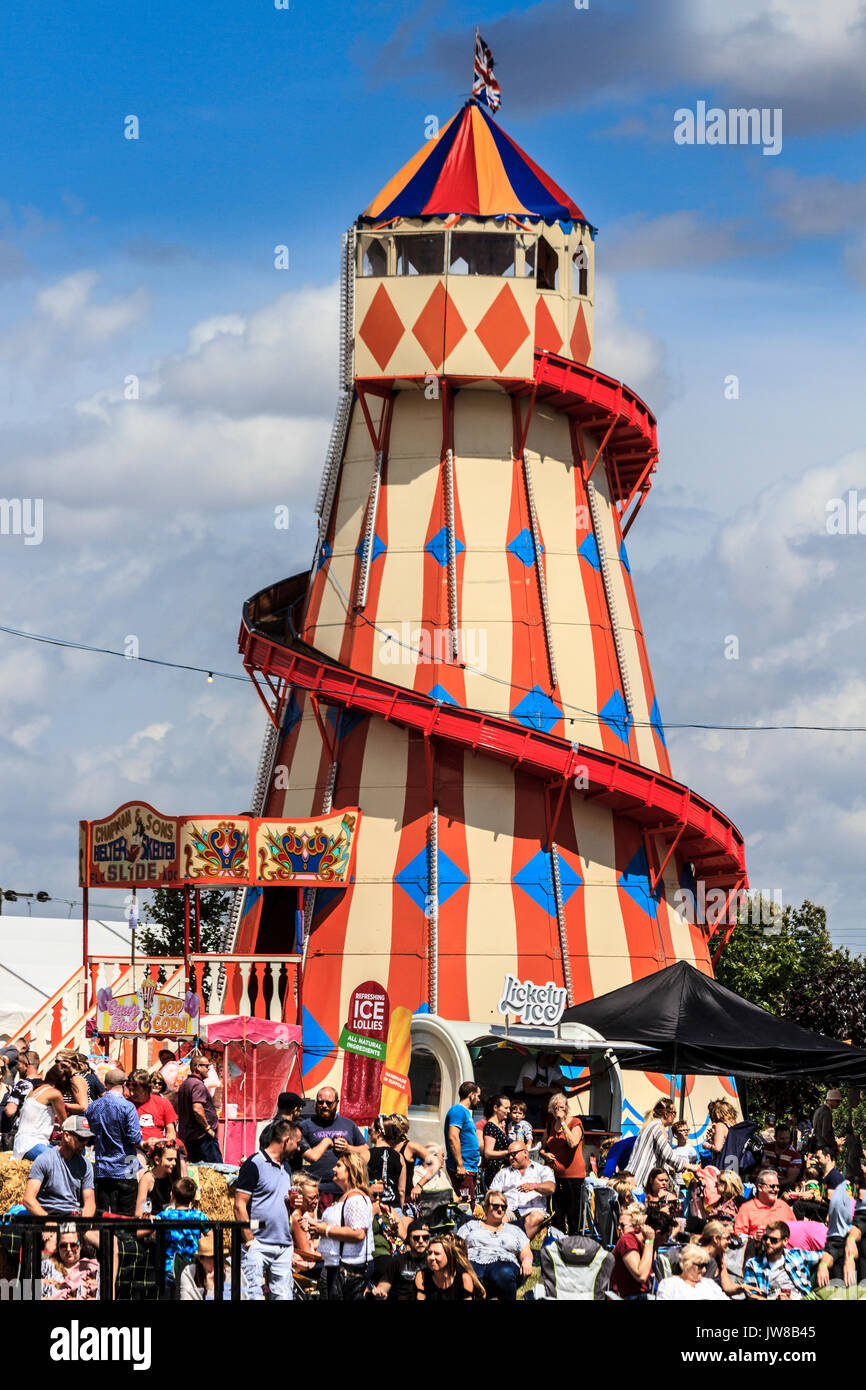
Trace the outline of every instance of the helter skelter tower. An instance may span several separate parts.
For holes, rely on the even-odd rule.
[[[336,1044],[352,989],[366,979],[382,981],[394,1006],[425,1007],[450,1019],[494,1020],[505,975],[565,985],[570,1003],[594,997],[684,958],[709,971],[706,928],[677,913],[673,894],[698,880],[731,893],[745,884],[743,837],[711,803],[673,781],[624,540],[649,492],[657,461],[656,419],[635,393],[592,366],[594,231],[579,207],[513,142],[483,108],[471,101],[390,180],[345,236],[342,270],[341,394],[318,502],[319,540],[311,569],[261,592],[245,606],[240,645],[273,720],[259,772],[259,811],[304,819],[353,804],[362,808],[354,883],[347,891],[307,893],[303,994],[307,1087],[340,1078]],[[296,927],[284,894],[248,892],[234,924],[235,950],[291,951]]]

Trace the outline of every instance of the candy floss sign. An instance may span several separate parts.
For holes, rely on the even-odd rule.
[[[509,974],[505,978],[503,992],[498,1004],[498,1011],[503,1015],[511,1014],[519,1016],[525,1025],[555,1025],[561,1020],[566,1004],[566,990],[549,981],[544,985],[536,985],[530,982],[521,982]]]
[[[196,993],[190,992],[180,997],[157,992],[155,987],[143,986],[135,993],[114,997],[110,989],[103,989],[97,992],[96,1033],[109,1035],[191,1038],[197,1031],[202,1002]]]

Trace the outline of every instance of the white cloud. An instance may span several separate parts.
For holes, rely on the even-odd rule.
[[[147,291],[141,288],[127,295],[119,295],[106,302],[93,301],[92,296],[102,277],[95,270],[80,270],[38,292],[36,299],[37,308],[57,328],[68,331],[86,345],[101,344],[141,320],[147,312],[150,300]]]
[[[665,352],[663,342],[649,331],[627,320],[621,310],[615,281],[605,275],[596,275],[595,286],[593,362],[606,373],[624,382],[652,404],[654,411],[669,398],[671,388],[665,372]]]
[[[722,219],[714,221],[693,210],[681,210],[652,217],[635,215],[625,218],[613,226],[605,240],[605,265],[612,271],[676,267],[681,268],[710,264],[747,254],[754,254],[758,248],[742,236],[740,222]]]
[[[51,725],[51,719],[46,715],[41,715],[30,719],[14,728],[9,735],[11,742],[17,747],[25,751],[33,748],[41,737]]]
[[[761,493],[722,530],[719,542],[719,556],[726,569],[729,586],[743,600],[750,603],[759,595],[763,609],[778,619],[790,614],[793,605],[802,594],[824,584],[834,576],[843,558],[843,548],[850,537],[827,534],[827,505],[833,499],[846,497],[847,491],[866,475],[866,451],[858,451],[829,466],[813,468],[795,481],[777,484]],[[769,570],[773,583],[768,587],[762,578]]]

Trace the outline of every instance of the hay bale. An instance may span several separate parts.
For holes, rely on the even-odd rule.
[[[234,1220],[234,1181],[233,1176],[205,1166],[190,1166],[189,1173],[198,1184],[198,1205],[205,1214],[215,1220]]]
[[[29,1160],[13,1158],[10,1152],[0,1152],[0,1214],[6,1213],[10,1207],[23,1202],[24,1191],[31,1165]]]

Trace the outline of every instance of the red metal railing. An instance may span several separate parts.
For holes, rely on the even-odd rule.
[[[474,752],[479,751],[557,785],[580,774],[589,784],[581,790],[648,826],[683,832],[679,845],[684,856],[694,862],[697,874],[710,886],[729,887],[746,873],[743,837],[730,820],[711,803],[674,780],[625,759],[498,718],[448,704],[440,705],[429,697],[341,667],[304,644],[287,645],[252,629],[250,611],[263,596],[259,595],[246,606],[238,640],[247,672],[285,681],[298,688],[314,692],[320,701],[371,713],[413,731]],[[291,582],[283,581],[284,593]]]

